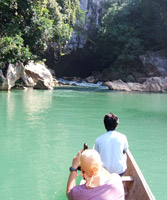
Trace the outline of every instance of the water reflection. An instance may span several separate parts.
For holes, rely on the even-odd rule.
[[[36,113],[41,113],[48,109],[51,105],[52,107],[52,95],[53,91],[52,90],[40,91],[32,90],[34,89],[30,88],[29,89],[22,91],[24,92],[24,95],[18,93],[21,92],[23,92],[21,91],[9,91],[7,94],[7,110],[8,120],[13,119],[14,116],[15,118],[15,114],[18,108],[24,110],[24,111],[27,115],[32,116]],[[22,102],[21,100],[20,98],[22,98]]]
[[[1,162],[0,167],[3,173],[1,175],[1,179],[3,199],[23,199],[27,196],[32,196],[36,199],[43,199],[47,199],[48,186],[53,173],[52,172],[52,165],[49,161],[50,157],[50,145],[48,144],[49,138],[49,133],[47,130],[47,126],[49,119],[48,114],[51,110],[52,105],[53,97],[52,91],[49,90],[45,91],[29,89],[24,91],[18,90],[10,91],[4,95],[7,97],[3,99],[3,109],[1,109],[3,115],[2,117],[3,125],[1,133],[5,134],[3,138],[1,134],[0,149],[1,153],[0,158]],[[46,175],[48,171],[52,173],[47,176]],[[34,191],[38,191],[38,195],[34,192]],[[32,190],[28,189],[31,185]],[[11,183],[15,180],[14,184]]]
[[[15,97],[14,99],[11,91],[8,91],[7,96],[7,114],[8,120],[12,120],[14,118],[15,112],[15,106],[16,102],[14,101],[16,101]]]
[[[52,95],[53,91],[52,90],[40,91],[39,90],[37,91],[30,88],[31,89],[26,90],[25,92],[24,90],[23,101],[25,112],[29,114],[29,115],[33,115],[35,113],[41,113],[45,110],[49,108],[52,104]]]

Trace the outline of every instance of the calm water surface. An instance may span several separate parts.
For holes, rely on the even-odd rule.
[[[106,90],[98,90],[95,88],[90,89],[84,88],[58,88],[53,91],[47,91],[33,90],[29,89],[25,91],[17,90],[9,92],[0,92],[0,199],[5,200],[66,200],[65,191],[68,176],[72,158],[83,145],[84,141],[88,143],[89,147],[93,146],[96,137],[102,134],[105,130],[103,126],[103,117],[106,113],[111,111],[115,113],[119,116],[120,120],[118,131],[122,132],[127,135],[131,151],[137,162],[157,200],[167,200],[166,183],[167,185],[167,150],[166,146],[167,136],[167,94],[148,94],[113,92]]]

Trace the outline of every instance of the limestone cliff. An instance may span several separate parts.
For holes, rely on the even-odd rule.
[[[140,61],[139,62],[140,68],[139,66],[139,71],[135,71],[135,68],[126,72],[126,75],[123,71],[122,75],[119,70],[114,72],[108,73],[110,69],[105,69],[100,65],[101,61],[100,59],[101,57],[100,52],[95,52],[95,48],[94,39],[97,33],[96,30],[100,23],[100,18],[105,11],[103,8],[104,3],[109,2],[106,0],[80,0],[80,4],[81,8],[85,13],[83,25],[76,30],[74,32],[70,41],[69,42],[65,51],[67,55],[61,57],[60,62],[55,64],[49,63],[48,67],[54,69],[57,77],[70,76],[76,76],[84,78],[93,75],[93,73],[97,71],[102,73],[100,80],[104,81],[111,80],[124,79],[124,81],[143,82],[148,77],[163,76],[167,76],[167,50],[163,51],[155,52],[151,52],[146,54],[139,57]]]
[[[102,11],[102,4],[107,1],[105,0],[80,0],[80,6],[83,12],[84,11],[85,13],[83,27],[80,27],[84,30],[78,35],[75,30],[74,33],[72,37],[67,46],[69,50],[69,51],[76,50],[78,49],[76,48],[84,48],[85,43],[86,43],[89,36],[93,31],[94,33],[95,27],[99,25],[99,16]]]
[[[101,66],[99,64],[99,56],[95,53],[94,48],[93,38],[96,33],[96,29],[100,22],[100,18],[99,17],[101,13],[102,12],[103,12],[102,8],[102,4],[107,1],[105,0],[80,0],[80,5],[82,10],[85,14],[84,16],[83,25],[81,26],[76,30],[74,32],[71,39],[68,44],[66,49],[65,50],[66,55],[61,57],[60,62],[55,64],[53,62],[47,63],[49,67],[50,68],[54,68],[57,77],[68,76],[75,76],[86,77],[90,75],[91,75],[92,71],[96,70],[100,70]]]

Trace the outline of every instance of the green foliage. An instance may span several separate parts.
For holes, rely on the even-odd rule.
[[[22,35],[18,35],[11,37],[5,36],[1,38],[0,45],[0,58],[1,64],[5,63],[6,61],[11,63],[15,63],[19,61],[24,62],[22,63],[26,62],[26,60],[31,58],[31,52],[29,50],[28,46],[24,46],[23,40],[21,36]]]
[[[80,10],[79,0],[40,0],[36,1],[28,0],[0,0],[0,41],[1,39],[0,48],[1,48],[0,55],[0,63],[9,62],[15,62],[19,60],[24,61],[35,58],[40,59],[50,44],[57,43],[64,48],[64,46],[70,38],[72,34],[76,18],[79,14]]]
[[[160,46],[163,46],[161,47],[166,48],[167,44],[167,4],[166,0],[154,0],[155,2],[154,4],[152,3],[154,6],[156,11],[157,17],[156,26],[157,24],[157,40]]]
[[[160,14],[160,10],[162,10],[162,0],[159,3],[158,0],[147,0],[149,1],[141,0],[124,0],[120,1],[116,0],[115,1],[111,1],[104,4],[106,11],[101,18],[101,24],[98,30],[98,35],[96,39],[98,42],[98,51],[101,55],[101,60],[104,67],[115,66],[115,67],[120,66],[135,66],[135,63],[139,62],[139,56],[147,51],[151,50],[158,46],[162,49],[162,43],[167,41],[167,30],[164,23],[162,23],[162,18],[166,16],[166,14],[163,10],[162,14]]]

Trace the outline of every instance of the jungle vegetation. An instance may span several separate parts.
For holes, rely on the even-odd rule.
[[[123,68],[128,66],[132,68],[139,64],[139,56],[148,52],[161,50],[166,48],[167,44],[167,1],[163,0],[115,0],[111,1],[105,2],[103,6],[105,11],[101,16],[101,23],[97,30],[98,34],[96,40],[97,47],[96,48],[101,58],[101,64],[104,67],[108,67],[117,68],[118,66]]]
[[[0,0],[0,66],[1,66],[7,63],[15,63],[20,61],[24,63],[31,59],[35,60],[39,60],[44,57],[45,51],[47,50],[48,46],[63,47],[71,37],[75,23],[76,17],[79,16],[80,11],[80,7],[79,0]]]
[[[138,65],[139,61],[139,55],[149,52],[165,49],[167,45],[167,4],[166,0],[109,0],[103,2],[100,23],[93,34],[89,35],[88,32],[88,41],[92,41],[94,45],[93,49],[96,53],[102,67],[102,68],[111,67],[116,69],[118,67],[133,67]],[[20,61],[24,63],[31,59],[38,60],[45,58],[45,53],[49,46],[59,48],[59,53],[63,47],[64,48],[71,37],[75,26],[76,19],[79,19],[81,15],[79,0],[39,0],[35,1],[31,0],[0,0],[0,67],[7,63],[15,63]]]

